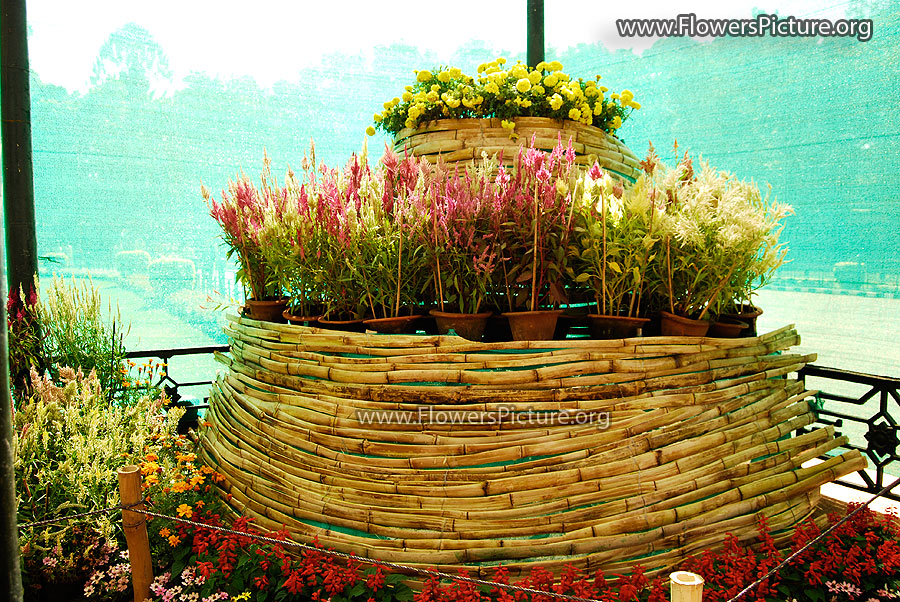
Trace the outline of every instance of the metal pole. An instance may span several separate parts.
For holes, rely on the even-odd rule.
[[[8,290],[16,290],[21,286],[26,294],[34,283],[37,266],[37,251],[35,226],[30,109],[30,93],[25,0],[0,0],[2,8],[2,34],[0,38],[0,102],[2,109],[3,188],[5,218]]]
[[[527,0],[527,64],[532,68],[544,60],[545,56],[544,37],[544,0]]]
[[[8,269],[10,285],[17,287],[21,284],[27,290],[33,283],[37,263],[34,218],[31,149],[29,74],[27,54],[27,31],[24,0],[0,0],[0,125],[3,153],[3,190],[7,247],[5,252],[12,258]],[[19,553],[13,443],[12,416],[13,411],[9,385],[7,320],[4,297],[0,297],[0,596],[13,602],[21,602],[23,598]],[[6,279],[0,273],[0,290],[6,291]],[[0,265],[4,264],[4,252],[0,250]]]

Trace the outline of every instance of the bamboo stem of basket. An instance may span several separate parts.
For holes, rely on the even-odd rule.
[[[702,602],[702,596],[704,580],[700,575],[685,571],[677,571],[670,574],[670,598],[671,602]]]
[[[153,581],[153,572],[149,541],[146,525],[146,518],[143,514],[123,509],[122,514],[123,527],[126,539],[132,573],[134,597],[135,602],[142,602],[150,596],[150,586]],[[120,500],[123,506],[130,506],[137,503],[136,509],[142,510],[141,475],[140,468],[132,464],[118,469],[118,475]]]

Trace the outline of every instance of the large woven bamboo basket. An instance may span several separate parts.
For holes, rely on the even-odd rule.
[[[602,167],[618,178],[630,182],[636,181],[641,169],[638,158],[619,140],[598,128],[567,120],[563,121],[539,117],[519,117],[515,119],[517,140],[510,139],[510,131],[501,127],[501,119],[448,119],[433,121],[414,129],[408,128],[402,130],[394,137],[394,151],[401,154],[405,152],[428,159],[435,164],[439,158],[447,164],[465,166],[481,160],[483,152],[490,157],[497,156],[505,166],[512,166],[520,146],[530,145],[533,137],[535,148],[551,151],[561,138],[564,145],[571,139],[579,165],[588,165],[597,160]]]
[[[538,564],[557,573],[567,565],[615,574],[638,563],[655,573],[722,542],[728,532],[745,541],[754,537],[759,513],[766,516],[777,541],[785,542],[796,525],[814,512],[821,485],[866,466],[859,451],[837,452],[847,442],[829,427],[798,434],[816,421],[807,401],[812,393],[789,377],[815,356],[781,353],[800,341],[792,327],[745,339],[657,337],[603,341],[585,340],[476,343],[452,336],[354,334],[254,321],[241,316],[227,326],[232,352],[218,357],[230,370],[213,385],[208,427],[201,436],[201,454],[223,474],[233,508],[254,518],[263,528],[286,528],[296,539],[367,557],[421,567],[462,568],[486,578],[500,562],[515,576]],[[373,412],[404,413],[419,420],[378,424]],[[804,469],[805,461],[827,455],[829,460]],[[593,422],[573,420],[572,416],[596,416]],[[449,423],[450,414],[466,418]]]

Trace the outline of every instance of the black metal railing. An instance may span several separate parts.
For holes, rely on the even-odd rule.
[[[229,349],[228,345],[212,345],[214,346],[191,347],[168,349],[142,350],[127,352],[127,359],[140,359],[147,358],[158,359],[162,361],[157,379],[154,385],[162,387],[175,406],[179,405],[183,398],[182,393],[182,388],[200,386],[212,384],[212,380],[199,380],[180,382],[173,377],[170,372],[170,362],[173,358],[197,355],[208,355],[217,352],[227,352]],[[208,398],[202,399],[205,403]]]
[[[812,365],[807,365],[798,374],[810,389],[822,391],[816,395],[816,411],[819,423],[834,426],[837,433],[847,435],[850,440],[846,448],[859,450],[869,460],[870,470],[857,472],[863,484],[845,478],[836,481],[842,485],[858,490],[874,494],[882,489],[900,469],[898,450],[898,423],[892,412],[900,418],[900,379]],[[824,390],[830,382],[833,388],[846,388],[861,385],[866,390],[860,395],[840,394]],[[889,493],[884,496],[895,501],[900,501],[900,494]],[[812,385],[806,379],[817,379],[816,385]],[[826,387],[819,386],[819,379]]]

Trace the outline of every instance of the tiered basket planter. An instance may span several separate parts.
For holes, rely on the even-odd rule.
[[[775,354],[800,342],[793,327],[748,339],[654,337],[600,341],[477,343],[451,336],[353,334],[243,319],[230,322],[231,354],[218,357],[230,369],[214,386],[202,448],[204,456],[226,476],[231,503],[269,529],[285,528],[298,539],[366,557],[425,567],[462,568],[486,577],[499,562],[516,575],[537,564],[557,572],[567,565],[616,573],[639,563],[653,572],[674,566],[686,556],[721,543],[727,531],[743,539],[754,537],[758,512],[765,515],[780,541],[815,509],[821,484],[865,467],[865,459],[853,450],[806,469],[800,466],[847,443],[828,426],[799,436],[794,432],[815,422],[802,384],[786,377],[814,358],[806,355]],[[378,425],[362,420],[365,412],[403,409],[432,423]],[[577,412],[608,416],[608,429],[565,419]],[[540,413],[541,421],[491,420],[512,409]],[[463,424],[437,424],[440,412],[465,411],[474,418]]]
[[[430,122],[414,129],[406,128],[397,133],[394,140],[394,152],[401,154],[405,152],[425,158],[435,164],[439,158],[448,164],[464,166],[481,160],[482,154],[502,156],[502,164],[512,166],[520,146],[529,146],[534,136],[534,147],[550,152],[561,140],[565,146],[571,138],[576,155],[576,163],[587,166],[592,156],[605,169],[618,178],[631,182],[636,180],[641,170],[638,158],[619,140],[598,128],[567,120],[562,121],[543,117],[519,117],[515,119],[517,140],[510,139],[510,131],[502,127],[500,119],[447,119]]]

